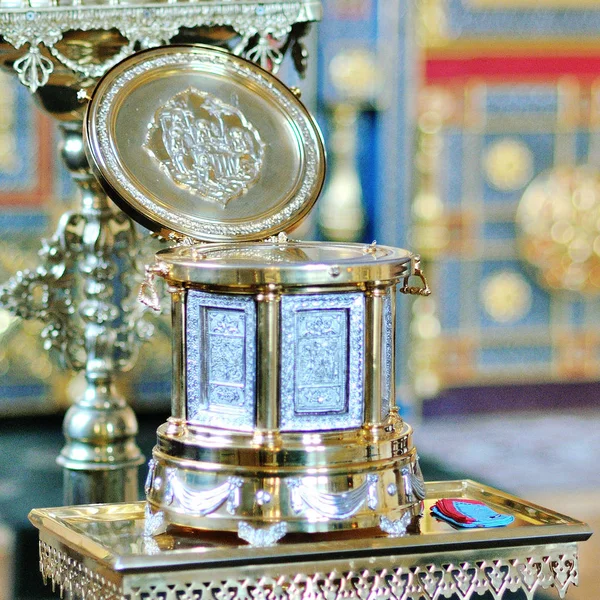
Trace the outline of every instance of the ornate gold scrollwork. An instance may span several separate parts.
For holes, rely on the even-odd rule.
[[[118,1],[107,5],[61,6],[61,10],[7,10],[0,14],[0,28],[6,41],[16,49],[27,48],[26,52],[13,64],[21,82],[33,92],[48,83],[57,64],[62,65],[84,78],[98,78],[127,56],[133,53],[136,45],[149,48],[168,43],[182,27],[231,27],[241,39],[231,50],[274,72],[279,68],[286,52],[290,52],[295,66],[301,75],[305,72],[307,51],[302,41],[308,30],[310,22],[320,18],[320,4],[309,0],[289,2],[269,2],[256,7],[224,1],[207,3],[201,8],[183,2],[138,6]],[[117,30],[125,41],[120,50],[99,62],[72,59],[59,50],[61,40],[68,31]]]
[[[38,319],[45,324],[42,336],[46,350],[56,350],[56,356],[65,367],[77,370],[85,369],[87,353],[98,352],[87,345],[86,327],[94,327],[99,336],[113,324],[117,310],[113,300],[114,290],[110,280],[114,273],[113,259],[126,262],[127,268],[117,274],[127,297],[131,288],[131,273],[136,271],[137,253],[130,252],[137,235],[130,219],[123,214],[112,209],[108,205],[100,210],[89,207],[80,212],[67,212],[62,216],[55,234],[48,240],[43,240],[40,252],[41,262],[37,269],[20,271],[0,289],[0,304],[14,315],[24,319]],[[125,371],[135,358],[139,342],[151,334],[151,324],[147,328],[139,327],[141,310],[134,306],[129,307],[125,299],[124,307],[129,317],[114,329],[118,352],[117,365]],[[81,273],[87,280],[80,297],[75,279]],[[99,252],[97,244],[100,239],[113,241]],[[91,256],[85,254],[91,247],[96,249]]]

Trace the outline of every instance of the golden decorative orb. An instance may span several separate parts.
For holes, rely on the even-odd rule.
[[[522,257],[537,269],[541,283],[550,290],[565,290],[591,294],[600,293],[600,170],[590,165],[575,166],[558,166],[537,176],[524,193],[519,205],[516,218],[519,229],[519,243]]]
[[[483,170],[488,181],[492,186],[501,191],[508,192],[520,189],[533,177],[533,154],[527,145],[521,141],[509,138],[503,138],[489,146],[483,157]]]
[[[490,276],[482,282],[481,291],[481,300],[485,310],[491,318],[500,323],[510,323],[518,320],[529,312],[532,302],[532,294],[531,287],[522,275],[513,271],[504,270]]]
[[[343,50],[336,54],[332,59],[329,66],[329,73],[334,87],[343,99],[352,103],[360,103],[374,101],[383,84],[381,70],[373,53],[365,49],[353,48],[354,49]]]

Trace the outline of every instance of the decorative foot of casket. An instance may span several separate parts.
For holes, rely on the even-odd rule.
[[[394,520],[388,518],[383,515],[380,519],[380,529],[389,535],[389,537],[402,537],[406,535],[408,527],[411,523],[412,517],[411,513],[406,513],[401,518]]]
[[[246,522],[240,522],[238,528],[238,537],[247,542],[252,546],[257,547],[266,547],[275,545],[278,541],[286,535],[287,531],[287,526],[285,522],[281,522],[264,528],[256,528]]]

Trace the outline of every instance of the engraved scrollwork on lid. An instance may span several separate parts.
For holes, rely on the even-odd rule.
[[[159,163],[161,168],[175,184],[208,202],[224,207],[232,200],[242,196],[259,180],[264,156],[264,144],[258,132],[239,109],[206,92],[191,87],[176,94],[157,110],[152,121],[149,125],[144,148]]]
[[[122,201],[137,215],[158,232],[167,230],[206,241],[263,239],[270,233],[283,230],[297,222],[315,202],[324,177],[324,152],[319,132],[303,106],[272,76],[231,54],[197,46],[188,46],[176,51],[169,47],[153,50],[124,62],[95,94],[90,106],[86,126],[93,162],[118,201]],[[239,116],[226,115],[224,121],[228,129],[235,127],[249,133],[249,119],[265,143],[261,167],[257,164],[262,150],[256,149],[253,159],[261,174],[255,183],[242,171],[240,189],[233,192],[221,189],[229,185],[231,177],[209,182],[218,188],[218,204],[178,184],[146,149],[153,144],[148,137],[157,113],[179,93],[196,89],[211,91],[232,109],[244,111],[247,125],[242,125]],[[143,119],[135,125],[135,141],[117,123],[121,118],[126,123],[135,117],[139,108],[131,89],[135,88],[142,96],[144,88],[159,79],[170,79],[164,74],[167,70],[173,74],[176,89],[150,104],[144,104]],[[162,138],[157,129],[155,142],[158,146],[149,150],[169,161],[173,160],[165,149],[160,150]],[[236,166],[238,157],[227,157],[226,152],[222,159]],[[258,109],[263,102],[272,107],[268,114]],[[180,88],[182,72],[186,72],[186,88]],[[286,167],[283,180],[280,158],[292,169]],[[202,98],[194,94],[196,104],[203,108]],[[252,101],[255,95],[264,99],[257,103]],[[206,117],[212,126],[218,119]],[[157,95],[148,88],[149,98]],[[212,82],[206,90],[206,77]],[[273,142],[281,151],[270,148]],[[214,213],[222,211],[223,219]],[[278,179],[278,186],[269,185]],[[135,148],[141,149],[141,158]],[[190,168],[184,161],[185,170]]]

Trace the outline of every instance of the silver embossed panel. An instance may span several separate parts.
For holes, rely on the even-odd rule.
[[[296,316],[297,355],[299,359],[296,367],[295,404],[294,408],[295,414],[340,413],[346,410],[347,390],[347,374],[348,368],[347,353],[348,309],[319,310],[299,311]]]
[[[393,370],[392,357],[393,340],[394,342],[393,329],[392,303],[389,291],[384,298],[383,307],[382,342],[382,375],[381,388],[382,392],[381,411],[381,419],[385,420],[395,399],[394,397],[395,391],[392,387],[392,376]]]
[[[254,425],[255,405],[255,350],[256,319],[255,305],[252,298],[214,294],[190,290],[188,294],[186,321],[187,337],[186,369],[187,373],[187,418],[191,421],[209,425],[251,431]]]
[[[281,348],[281,427],[282,431],[343,429],[361,426],[363,418],[363,354],[364,332],[364,297],[360,294],[341,294],[289,296],[282,297],[281,312],[282,343]]]

